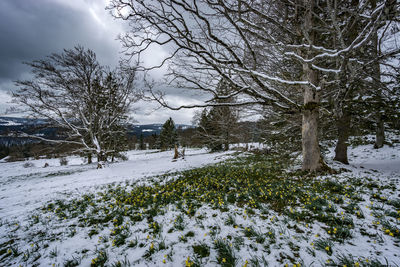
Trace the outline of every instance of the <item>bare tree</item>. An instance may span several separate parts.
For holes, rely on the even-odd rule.
[[[95,153],[100,161],[106,161],[107,157],[120,149],[117,145],[118,141],[115,137],[124,133],[123,125],[127,118],[127,114],[130,110],[131,105],[136,98],[133,89],[135,74],[133,69],[118,69],[111,71],[99,64],[93,51],[79,46],[59,54],[53,54],[42,60],[37,60],[27,64],[32,68],[33,80],[17,81],[16,85],[20,88],[13,94],[16,100],[26,106],[33,116],[47,119],[51,124],[64,130],[67,135],[64,139],[52,140],[36,136],[31,136],[51,143],[65,143],[78,146],[80,151],[89,154]]]
[[[342,49],[350,44],[366,24],[370,22],[370,18],[352,12],[351,6],[359,6],[369,13],[376,9],[379,5],[385,5],[382,17],[375,27],[371,28],[371,36],[366,44],[340,63],[346,71],[337,74],[337,79],[336,90],[330,90],[334,92],[334,99],[339,100],[334,102],[334,115],[336,119],[338,141],[335,150],[335,159],[343,163],[348,164],[347,150],[347,142],[350,134],[352,116],[360,118],[360,112],[371,104],[369,102],[366,106],[366,101],[361,101],[361,108],[354,99],[362,98],[367,99],[369,95],[373,99],[375,110],[371,112],[376,115],[374,119],[377,125],[377,143],[383,144],[384,133],[383,128],[382,113],[385,107],[382,95],[389,89],[382,78],[381,69],[382,64],[393,67],[393,63],[398,64],[393,59],[400,51],[398,47],[393,47],[382,52],[382,45],[386,38],[393,34],[389,30],[398,18],[398,3],[395,1],[381,1],[373,0],[365,1],[354,0],[343,3],[345,8],[339,13],[336,5],[339,3],[336,1],[328,5],[333,24],[333,29],[336,33],[337,38],[335,45],[338,49]],[[345,20],[346,31],[343,31],[341,25]]]
[[[131,31],[121,38],[127,53],[138,58],[150,47],[162,46],[170,53],[160,65],[143,69],[149,70],[168,64],[170,70],[166,76],[167,83],[173,86],[188,89],[202,90],[210,95],[210,100],[201,105],[189,105],[172,108],[162,95],[152,91],[153,96],[161,105],[175,109],[211,106],[265,105],[288,114],[302,112],[302,145],[304,170],[319,170],[325,166],[320,153],[318,138],[318,121],[321,103],[326,94],[334,94],[340,102],[343,93],[336,93],[339,87],[331,93],[332,85],[337,84],[342,74],[348,72],[347,62],[357,62],[357,53],[373,38],[373,34],[385,18],[385,12],[394,0],[380,1],[374,9],[366,8],[368,0],[352,5],[343,5],[349,1],[331,0],[322,1],[306,0],[286,0],[280,1],[258,0],[230,0],[226,1],[212,0],[112,0],[110,6],[113,16],[130,22]],[[340,15],[344,9],[349,9],[354,16],[364,18],[357,21],[362,23],[355,35],[349,35],[344,45],[336,46],[341,34],[350,30]],[[234,91],[228,95],[218,93],[217,88],[221,76]],[[235,103],[217,103],[217,99],[227,99],[231,97],[238,99]],[[339,27],[333,30],[332,25]]]

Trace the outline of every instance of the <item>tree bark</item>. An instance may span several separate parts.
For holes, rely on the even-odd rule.
[[[101,151],[97,153],[97,161],[98,163],[102,162],[106,162],[107,161],[107,157],[103,151]]]
[[[374,148],[378,149],[383,147],[385,139],[385,135],[384,122],[381,114],[378,111],[377,117],[376,134],[376,138],[374,146]]]
[[[320,151],[318,139],[318,118],[319,114],[318,107],[314,107],[312,108],[308,108],[303,111],[302,126],[302,147],[303,163],[302,168],[303,170],[316,171],[321,169],[322,167]],[[305,103],[311,106],[317,104],[310,101],[310,102]]]
[[[315,89],[310,86],[304,86],[304,104],[302,118],[302,148],[303,162],[302,169],[310,171],[317,171],[322,169],[323,165],[322,157],[321,157],[318,139],[318,129],[319,107],[320,102],[319,94]],[[309,81],[314,84],[318,84],[317,71],[310,69],[306,64],[303,68],[304,72],[307,76]]]
[[[350,116],[348,112],[343,110],[343,114],[338,118],[336,122],[338,134],[338,140],[335,149],[335,155],[334,160],[340,162],[344,164],[349,164],[348,159],[347,153],[350,124]]]
[[[229,135],[229,131],[226,131],[224,146],[224,151],[228,151],[229,149],[230,140]]]
[[[302,127],[302,150],[303,160],[302,169],[308,171],[316,171],[321,170],[324,165],[320,152],[318,137],[318,129],[319,107],[320,103],[319,92],[313,86],[319,85],[319,79],[317,70],[312,69],[309,63],[303,63],[303,72],[304,80],[308,81],[311,84],[303,86],[303,98]],[[309,0],[304,2],[306,7],[304,26],[302,25],[307,33],[307,38],[311,43],[315,43],[315,31],[313,30],[314,22],[313,20],[314,0]],[[306,55],[307,57],[311,55]]]
[[[178,159],[179,155],[177,145],[175,145],[174,148],[174,155],[173,159],[175,160]]]
[[[383,108],[383,104],[381,90],[381,73],[379,61],[375,61],[373,64],[373,73],[372,73],[376,86],[375,90],[376,90],[375,96],[376,102],[375,106],[376,122],[376,138],[374,148],[378,149],[383,147],[385,138],[384,119],[382,115],[381,110]],[[377,58],[381,55],[380,51],[378,39],[378,34],[376,30],[372,39],[374,50],[373,49],[374,58]]]

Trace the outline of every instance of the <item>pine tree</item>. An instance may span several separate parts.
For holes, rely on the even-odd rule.
[[[145,145],[144,141],[143,134],[140,135],[139,144],[139,149],[141,150],[145,150]]]
[[[223,146],[223,144],[220,137],[221,133],[216,122],[217,118],[216,109],[211,109],[209,113],[205,108],[202,113],[201,120],[200,120],[198,132],[202,139],[202,143],[213,152],[222,150]]]
[[[203,144],[205,145],[212,151],[229,150],[229,144],[233,142],[235,130],[238,128],[238,116],[233,107],[225,106],[215,106],[210,109],[209,113],[206,108],[203,111],[200,118],[199,127],[198,131],[203,140]],[[228,96],[230,92],[230,89],[228,85],[225,81],[221,80],[218,87],[218,91],[221,95]],[[215,102],[220,103],[230,103],[234,102],[233,98],[229,97],[224,97],[215,101]]]
[[[172,149],[178,142],[177,134],[174,121],[173,121],[171,117],[164,123],[164,124],[160,133],[160,145],[162,150]]]
[[[151,149],[155,149],[159,148],[158,139],[159,139],[157,134],[155,133],[152,134],[152,135],[147,138],[147,142],[149,143],[149,148]]]

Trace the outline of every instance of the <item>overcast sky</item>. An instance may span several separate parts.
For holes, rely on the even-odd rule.
[[[123,33],[128,26],[121,21],[114,20],[105,8],[108,0],[0,0],[0,115],[5,115],[5,110],[12,105],[11,101],[10,92],[15,89],[13,81],[30,77],[29,75],[30,69],[21,63],[43,58],[54,52],[60,52],[65,48],[72,48],[78,44],[95,51],[101,64],[115,66],[122,55],[120,42],[117,40],[118,34]],[[193,110],[187,110],[176,112],[164,109],[153,110],[157,105],[141,102],[134,107],[138,110],[134,116],[139,123],[162,123],[171,116],[176,123],[190,123],[193,115]],[[194,101],[190,97],[174,90],[170,96],[176,104],[183,104]],[[165,53],[158,48],[147,60],[156,62],[158,56]]]

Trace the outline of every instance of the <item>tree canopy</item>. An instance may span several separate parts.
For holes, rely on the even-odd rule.
[[[174,108],[165,99],[163,94],[159,94],[150,89],[152,95],[161,105],[174,109],[214,106],[238,106],[261,105],[271,113],[290,114],[301,114],[303,169],[313,171],[325,168],[319,148],[319,120],[321,110],[340,117],[351,87],[346,81],[354,79],[360,73],[365,73],[366,68],[377,62],[383,62],[399,52],[396,48],[369,54],[368,59],[364,56],[366,51],[373,50],[375,40],[379,43],[383,40],[382,35],[387,34],[386,28],[395,20],[398,9],[398,3],[392,0],[350,1],[327,0],[323,1],[272,1],[234,0],[230,1],[188,0],[183,1],[169,0],[130,1],[112,0],[110,6],[114,16],[130,22],[131,30],[121,39],[129,55],[138,58],[152,46],[166,46],[169,53],[160,66],[143,67],[143,70],[158,68],[168,63],[167,83],[171,86],[202,91],[209,95],[210,99],[199,105],[184,105]],[[224,79],[233,90],[228,96],[217,91],[220,78]],[[330,100],[335,101],[335,108],[329,110],[323,104]],[[234,103],[230,102],[218,103],[217,99],[227,99],[233,97],[238,100]],[[378,31],[382,36],[376,39]]]
[[[101,161],[123,149],[123,143],[121,138],[125,135],[124,124],[127,120],[131,105],[137,98],[134,89],[135,70],[131,68],[119,68],[112,70],[100,65],[93,51],[78,46],[73,49],[65,49],[62,53],[53,54],[42,60],[36,60],[27,64],[31,69],[33,76],[31,80],[16,81],[19,88],[14,94],[14,98],[28,108],[33,116],[49,119],[52,125],[64,129],[66,134],[65,138],[56,140],[45,139],[45,141],[56,143],[67,143],[79,146],[79,151],[89,153],[95,153]],[[31,136],[37,138],[41,137]]]

